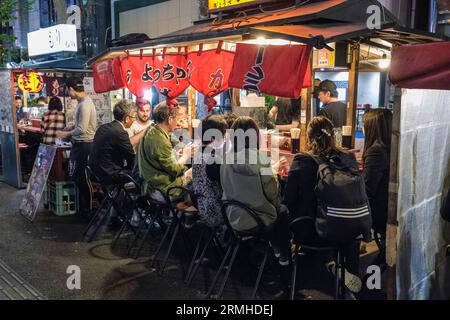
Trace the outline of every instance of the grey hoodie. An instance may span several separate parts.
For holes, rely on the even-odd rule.
[[[247,149],[235,154],[234,157],[245,159],[245,164],[221,164],[220,175],[223,192],[222,200],[232,200],[239,201],[257,212],[265,225],[270,226],[276,219],[280,206],[279,187],[278,182],[275,176],[264,174],[271,171],[270,163],[266,164],[262,164],[259,157],[260,153],[254,149]],[[253,218],[241,211],[243,210],[235,207],[228,207],[227,215],[231,225],[236,231],[247,231],[258,226]],[[257,159],[257,163],[251,164],[249,159]],[[261,169],[265,169],[262,175]]]

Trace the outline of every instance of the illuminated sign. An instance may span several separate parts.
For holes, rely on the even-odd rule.
[[[230,10],[243,7],[249,6],[253,6],[269,2],[277,2],[274,0],[208,0],[208,8],[209,12],[216,12]]]
[[[30,57],[41,55],[62,52],[77,52],[77,33],[75,25],[63,24],[58,25],[28,33],[28,49]]]

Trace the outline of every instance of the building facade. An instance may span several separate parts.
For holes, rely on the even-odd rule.
[[[188,27],[195,21],[208,17],[207,9],[208,5],[208,0],[136,0],[132,1],[126,0],[111,0],[114,20],[112,24],[116,37],[125,35],[131,33],[144,33],[153,38],[178,30]],[[447,12],[450,10],[450,0],[377,0],[382,4],[399,19],[400,23],[405,26],[435,33],[442,35],[450,36],[450,18]],[[446,25],[442,20],[448,19]]]
[[[17,9],[15,13],[17,18],[14,22],[13,27],[13,33],[16,38],[15,42],[15,46],[23,51],[27,51],[27,33],[59,24],[74,24],[77,28],[78,52],[69,56],[88,58],[93,56],[106,48],[111,37],[111,29],[110,0],[35,0],[30,8],[25,1],[19,1]],[[67,57],[67,54],[56,54],[53,58]],[[37,56],[37,60],[42,59]]]

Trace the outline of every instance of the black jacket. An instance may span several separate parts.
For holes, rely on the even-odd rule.
[[[369,199],[373,222],[373,226],[375,230],[385,231],[386,227],[388,210],[388,203],[389,171],[390,167],[389,152],[388,148],[378,143],[376,143],[367,150],[364,159],[364,169],[363,174],[365,182],[367,195]]]
[[[116,121],[112,121],[99,127],[95,135],[89,160],[89,164],[94,173],[101,181],[99,182],[106,184],[114,184],[116,181],[118,173],[124,169],[131,169],[134,163],[135,155],[127,133],[120,122]]]

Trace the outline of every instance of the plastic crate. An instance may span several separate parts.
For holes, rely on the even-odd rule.
[[[53,212],[56,216],[65,216],[72,215],[76,213],[78,208],[77,198],[77,189],[76,185],[72,182],[60,182],[48,180],[44,200],[44,206]]]

